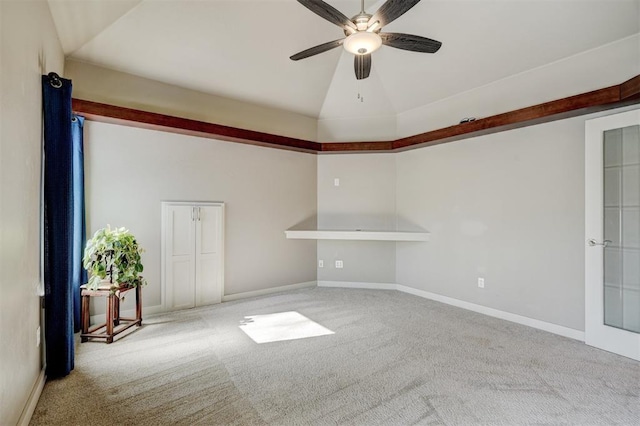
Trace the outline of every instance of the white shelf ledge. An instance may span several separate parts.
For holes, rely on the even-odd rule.
[[[429,232],[389,231],[348,230],[287,230],[285,233],[287,239],[303,239],[326,240],[359,240],[382,241],[429,241]]]

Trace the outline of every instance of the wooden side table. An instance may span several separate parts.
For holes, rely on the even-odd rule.
[[[86,284],[81,286],[81,309],[82,323],[81,342],[85,342],[92,338],[102,338],[106,339],[106,343],[112,343],[115,336],[133,326],[142,326],[142,307],[141,286],[135,287],[136,309],[136,318],[126,318],[120,317],[120,296],[133,288],[123,284],[113,292],[110,284],[102,285],[94,290],[88,289]],[[107,304],[106,311],[106,322],[90,327],[90,297],[106,297]]]

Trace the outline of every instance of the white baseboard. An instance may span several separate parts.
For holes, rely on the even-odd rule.
[[[400,291],[458,307],[501,319],[543,330],[552,333],[584,342],[585,336],[583,331],[578,330],[515,314],[452,298],[398,284],[396,288]]]
[[[371,283],[328,281],[318,281],[318,287],[332,287],[387,290],[395,290],[432,300],[476,312],[493,317],[524,325],[580,341],[585,342],[585,333],[582,331],[559,325],[503,311],[445,296],[417,289],[399,284]]]
[[[18,421],[17,425],[24,426],[30,425],[29,424],[36,407],[40,397],[46,381],[45,369],[43,368],[40,372],[30,394],[26,404]]]
[[[222,301],[225,302],[241,299],[260,296],[281,292],[313,287],[317,285],[317,281],[310,281],[306,282],[270,288],[266,289],[226,295],[222,297]]]
[[[342,288],[365,289],[388,290],[397,290],[397,285],[393,283],[379,283],[357,282],[330,281],[329,281],[318,281],[317,284],[318,287],[331,287]]]
[[[143,324],[145,316],[149,315],[153,315],[165,312],[162,305],[156,305],[147,307],[143,306],[142,312],[143,316]],[[90,316],[90,324],[96,324],[103,323],[106,321],[104,312],[103,314],[99,314]],[[131,309],[129,310],[124,310],[120,312],[121,317],[130,318],[135,318],[135,310]]]

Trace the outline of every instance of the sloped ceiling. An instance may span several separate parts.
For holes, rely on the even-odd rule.
[[[370,117],[402,113],[490,83],[635,34],[640,31],[639,0],[558,0],[554,1],[496,0],[423,0],[407,13],[386,27],[385,31],[415,34],[443,41],[443,47],[435,54],[408,52],[384,46],[374,54],[371,78],[358,82],[353,75],[353,56],[340,48],[297,62],[291,61],[288,56],[315,45],[342,37],[342,30],[312,13],[294,0],[48,0],[65,53],[70,58],[207,93],[299,113],[315,118]],[[349,16],[358,14],[360,0],[328,0],[330,4]],[[366,0],[365,9],[372,14],[383,2]]]

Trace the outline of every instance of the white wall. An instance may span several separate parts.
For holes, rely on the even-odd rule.
[[[143,129],[93,122],[85,122],[85,174],[86,178],[88,234],[105,225],[128,227],[146,250],[143,256],[146,277],[150,285],[143,290],[144,305],[148,307],[161,305],[161,201],[213,201],[226,203],[225,252],[225,296],[315,280],[316,247],[314,241],[286,240],[284,230],[316,216],[316,155],[246,145]],[[104,312],[102,305],[96,307],[96,312]]]
[[[338,230],[359,229],[368,230],[395,230],[395,165],[394,154],[353,154],[349,155],[324,155],[318,157],[318,228]],[[393,283],[395,279],[395,242],[345,241],[318,240],[318,258],[324,261],[324,267],[318,270],[318,281],[341,281],[379,283]],[[342,260],[345,268],[335,269],[335,260]],[[334,186],[334,178],[340,179],[340,186]]]
[[[317,140],[317,119],[292,112],[271,108],[195,91],[149,79],[73,60],[67,60],[65,66],[66,75],[73,80],[75,98],[186,118],[218,124],[308,140]]]
[[[64,58],[46,1],[0,1],[0,174],[0,423],[9,425],[17,423],[33,389],[37,388],[41,365],[40,348],[36,347],[36,330],[40,323],[40,183],[42,118],[41,75],[53,71],[62,75]]]

